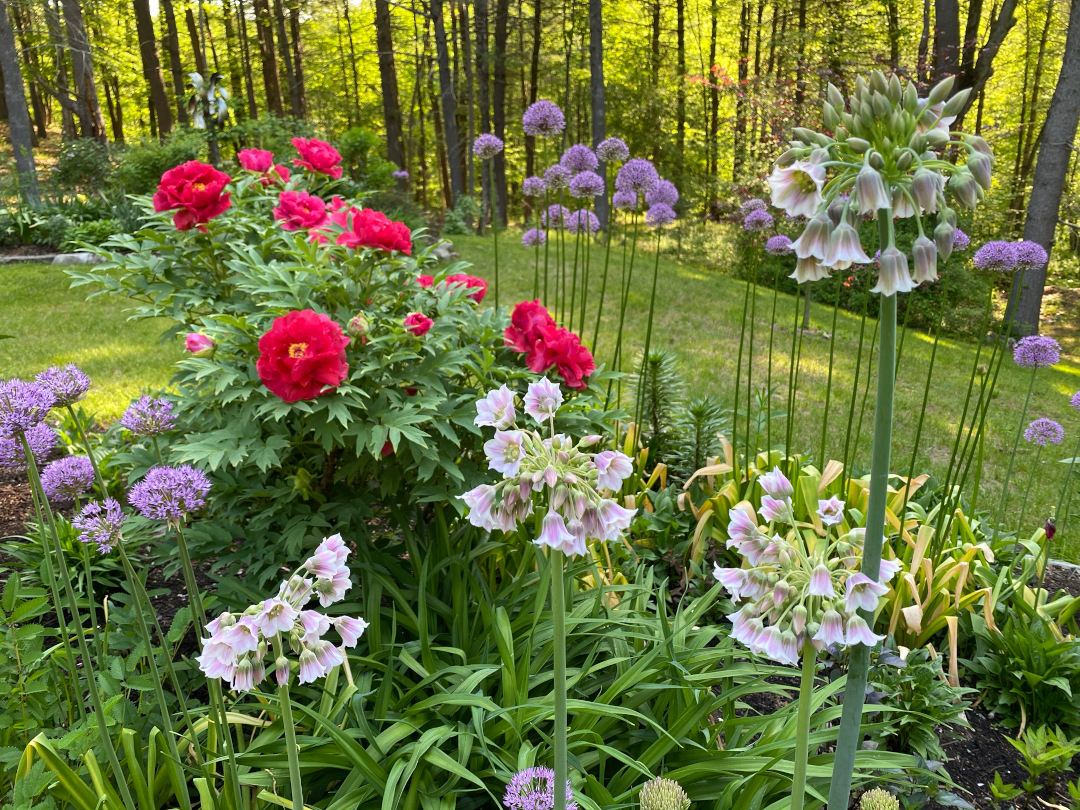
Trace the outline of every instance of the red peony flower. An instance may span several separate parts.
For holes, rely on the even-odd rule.
[[[345,379],[348,371],[345,350],[350,341],[339,325],[323,314],[306,309],[291,312],[275,319],[270,330],[260,338],[257,370],[261,380],[271,392],[288,402],[316,397],[328,387],[336,387]]]
[[[342,178],[342,169],[340,165],[342,157],[334,147],[323,141],[316,139],[293,138],[291,142],[301,156],[293,161],[294,166],[305,168],[313,172],[323,174],[335,179]]]
[[[237,157],[242,168],[248,171],[259,173],[268,173],[273,166],[273,153],[267,150],[255,149],[246,149],[238,152]]]
[[[394,448],[392,442],[389,440],[387,440],[381,449],[381,455],[385,457],[394,454]]]
[[[172,219],[177,230],[185,231],[195,226],[205,232],[205,224],[222,213],[230,207],[230,193],[224,190],[231,178],[227,174],[199,161],[189,161],[165,172],[153,197],[154,211],[176,211]]]
[[[344,199],[339,195],[332,196],[328,207],[331,212],[337,212],[349,207]]]
[[[478,277],[465,274],[453,274],[445,278],[442,284],[449,285],[463,285],[473,290],[468,296],[477,303],[481,303],[486,294],[487,286],[486,281]]]
[[[584,378],[589,376],[596,368],[593,357],[587,348],[582,345],[579,337],[566,329],[552,325],[541,327],[539,335],[527,357],[527,367],[536,373],[544,373],[554,365],[568,387],[581,390],[587,387]]]
[[[320,198],[304,191],[284,191],[279,195],[278,204],[273,210],[274,218],[282,221],[282,228],[289,231],[318,228],[327,221],[326,205]]]
[[[290,170],[285,165],[277,164],[271,167],[271,168],[261,180],[262,185],[266,186],[272,184],[284,185],[289,181],[291,174]]]
[[[511,316],[511,325],[504,330],[504,342],[519,352],[530,352],[539,336],[541,328],[548,326],[556,326],[555,322],[548,311],[538,300],[520,302],[514,309]]]
[[[433,276],[429,275],[419,275],[416,280],[419,285],[423,288],[431,288],[434,284],[434,280]]]
[[[383,213],[372,209],[360,209],[352,208],[347,211],[339,212],[332,216],[333,221],[344,225],[345,230],[337,237],[336,243],[350,249],[370,248],[390,251],[397,250],[411,256],[411,233],[404,223],[389,220]]]
[[[407,315],[403,322],[407,331],[416,336],[421,336],[427,333],[433,324],[433,320],[419,312],[415,312]]]

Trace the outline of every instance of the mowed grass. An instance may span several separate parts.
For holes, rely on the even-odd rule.
[[[88,287],[69,289],[69,282],[61,267],[21,263],[0,266],[0,333],[13,338],[0,341],[0,379],[14,376],[29,378],[50,365],[75,362],[91,377],[93,383],[83,407],[105,423],[117,419],[132,399],[142,393],[165,389],[182,348],[179,341],[160,342],[168,321],[128,321],[122,299],[103,295],[87,301]]]
[[[668,260],[661,252],[652,347],[677,353],[691,394],[713,394],[729,405],[733,401],[746,284],[725,275]],[[826,456],[842,459],[863,319],[840,311],[832,339],[833,307],[814,304],[811,310],[811,330],[803,339],[793,429],[793,447],[818,455],[824,425]],[[1080,386],[1080,365],[1075,357],[1063,357],[1060,365],[1039,371],[1025,424],[1037,417],[1051,417],[1066,426],[1065,444],[1044,450],[1035,470],[1035,450],[1021,438],[1009,487],[1008,505],[1009,525],[1016,525],[1024,511],[1023,533],[1032,534],[1055,509],[1068,469],[1058,460],[1071,456],[1080,430],[1080,415],[1069,406],[1069,398]],[[940,340],[915,468],[916,474],[930,472],[943,482],[948,467],[978,344],[973,340],[949,337]],[[1031,373],[1017,367],[1007,353],[989,415],[978,510],[997,509]],[[910,329],[904,341],[897,375],[891,469],[905,475],[910,464],[934,338]],[[796,311],[793,296],[778,295],[773,322],[773,290],[759,286],[755,301],[754,385],[762,385],[767,378],[769,336],[772,331],[774,410],[786,408],[787,379]],[[593,249],[590,264],[590,297],[583,338],[601,363],[610,364],[617,329],[622,250],[617,244],[612,250],[607,293],[597,345],[591,346],[605,252],[600,246]],[[532,296],[535,253],[519,244],[520,231],[509,230],[500,241],[500,304],[507,306]],[[632,278],[624,338],[631,362],[644,344],[655,255],[640,241]],[[856,464],[866,470],[870,460],[876,374],[866,380],[867,358],[877,323],[867,318],[852,437],[854,443],[867,382],[869,389],[855,456]],[[494,302],[493,248],[490,237],[452,237],[457,251],[489,282],[489,301]],[[1080,560],[1080,521],[1074,521],[1076,531],[1060,523],[1055,556]],[[830,346],[833,350],[833,384],[826,415]],[[1027,508],[1022,505],[1032,470],[1036,473]],[[787,428],[782,420],[773,427],[774,444]],[[989,359],[990,345],[984,345],[981,363]],[[745,402],[745,378],[740,398]]]

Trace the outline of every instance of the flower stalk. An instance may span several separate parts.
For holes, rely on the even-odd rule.
[[[806,781],[809,753],[809,736],[817,658],[817,650],[808,639],[804,644],[802,652],[802,663],[797,715],[795,756],[791,800],[791,810],[803,810],[806,791]]]

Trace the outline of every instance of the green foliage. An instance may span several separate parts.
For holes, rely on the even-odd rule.
[[[152,193],[157,187],[164,172],[182,163],[200,158],[205,153],[206,143],[204,134],[190,129],[179,129],[161,139],[145,139],[129,145],[116,155],[116,168],[113,178],[113,186],[122,193],[139,195]]]
[[[81,249],[84,245],[99,246],[105,244],[112,236],[123,231],[122,223],[118,219],[106,218],[85,223],[74,223],[70,225],[64,234],[65,238],[62,247],[73,250]]]
[[[267,115],[254,119],[247,119],[227,128],[220,137],[232,143],[236,151],[251,148],[263,149],[273,152],[277,161],[292,169],[291,158],[296,152],[290,141],[297,137],[312,137],[315,133],[310,124],[303,120],[292,118],[282,118],[272,115]]]
[[[480,207],[472,197],[466,196],[460,199],[454,208],[446,212],[442,229],[442,235],[458,235],[471,234],[473,230],[473,223],[480,214]]]
[[[1023,766],[1028,773],[1028,779],[1021,784],[1026,793],[1035,793],[1046,787],[1054,787],[1062,774],[1069,770],[1073,758],[1080,753],[1080,737],[1067,735],[1060,727],[1051,728],[1047,726],[1028,726],[1019,740],[1007,738],[1010,743],[1021,753]]]
[[[680,374],[678,357],[671,351],[650,351],[648,358],[637,358],[630,388],[629,401],[635,414],[640,407],[641,419],[641,443],[648,449],[650,464],[669,462],[672,456],[673,435],[678,405],[683,396],[684,382]]]
[[[384,139],[371,130],[361,127],[354,127],[347,130],[336,139],[337,146],[342,156],[345,173],[361,191],[379,191],[388,189],[394,182],[391,173],[398,168],[381,156],[385,148]]]
[[[91,138],[79,138],[63,143],[52,173],[52,180],[59,191],[69,194],[83,194],[94,195],[107,188],[112,179],[112,174],[116,168],[114,147]]]

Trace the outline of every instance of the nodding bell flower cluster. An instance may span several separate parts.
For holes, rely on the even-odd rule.
[[[740,609],[726,617],[733,622],[733,637],[753,652],[783,664],[796,666],[808,640],[818,651],[833,645],[841,648],[861,644],[873,646],[882,640],[858,613],[860,609],[874,610],[900,566],[896,561],[882,559],[877,582],[859,571],[864,531],[857,527],[841,534],[845,503],[834,497],[819,501],[817,513],[826,534],[809,546],[802,533],[807,526],[796,522],[792,506],[793,486],[778,468],[758,478],[764,492],[758,514],[763,522],[759,525],[754,514],[737,507],[730,510],[727,545],[745,558],[746,568],[723,568],[716,564],[714,574]]]
[[[518,427],[515,394],[505,385],[478,401],[475,425],[495,428],[495,436],[483,445],[490,467],[504,476],[496,485],[482,484],[460,496],[469,508],[469,523],[485,530],[513,531],[532,516],[540,525],[534,543],[558,550],[568,555],[586,555],[588,540],[616,540],[628,529],[636,512],[601,494],[604,490],[617,492],[633,471],[631,458],[615,450],[590,451],[602,438],[593,434],[576,441],[555,431],[555,417],[564,400],[557,384],[545,378],[531,384],[523,400],[524,412],[539,425],[550,427],[546,437],[535,431]]]
[[[345,660],[345,649],[354,647],[368,625],[363,619],[345,616],[333,618],[305,607],[315,598],[324,608],[344,598],[352,583],[346,560],[350,552],[339,534],[323,540],[309,559],[293,574],[282,582],[277,595],[250,606],[240,614],[223,613],[206,626],[211,636],[202,640],[202,653],[197,659],[201,670],[207,677],[227,680],[234,691],[249,691],[266,678],[266,657],[272,653],[275,680],[280,687],[290,682],[291,663],[286,654],[286,648],[299,658],[299,684],[310,683],[328,674]],[[333,627],[340,639],[338,645],[324,638]]]
[[[827,277],[831,270],[845,270],[853,264],[872,263],[859,241],[858,227],[863,217],[914,218],[918,234],[910,250],[913,268],[909,269],[908,256],[896,248],[890,227],[888,241],[881,246],[877,285],[871,290],[886,295],[911,291],[916,285],[938,279],[937,260],[948,260],[956,243],[957,215],[953,206],[972,210],[990,187],[994,156],[986,141],[977,135],[950,132],[949,127],[966,105],[968,89],[952,94],[954,80],[951,76],[933,86],[926,97],[920,97],[915,84],[874,70],[868,82],[859,76],[853,94],[846,100],[836,87],[828,85],[822,123],[832,136],[801,127],[794,128],[794,137],[769,178],[774,206],[809,222],[793,246],[798,261],[792,277],[801,283]],[[956,149],[963,158],[955,163],[945,158],[944,151]],[[933,228],[924,218],[935,215]]]

